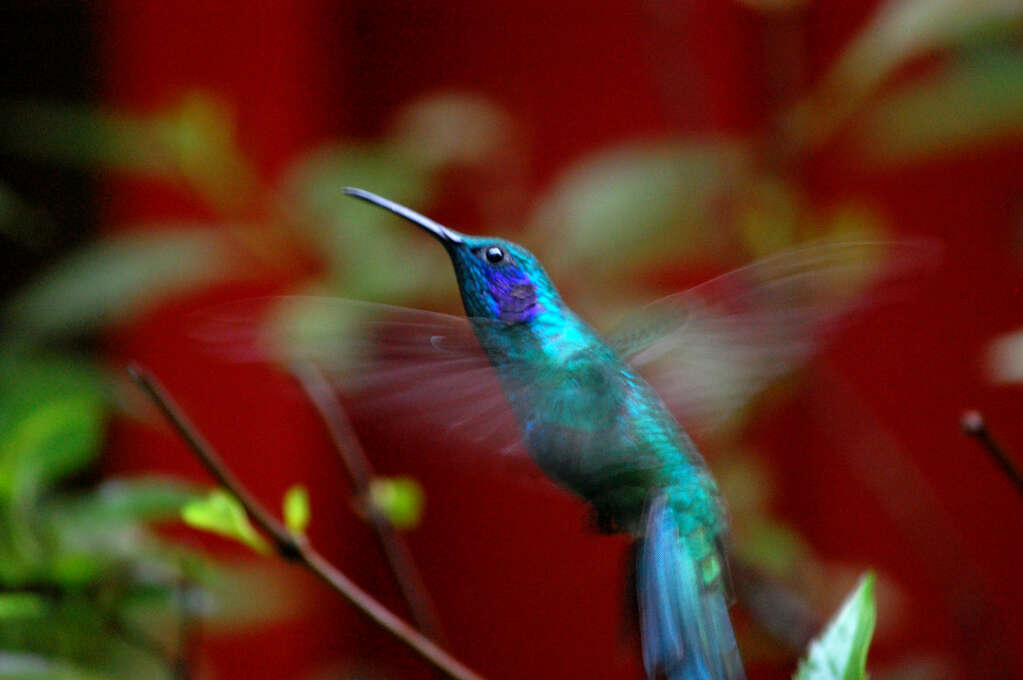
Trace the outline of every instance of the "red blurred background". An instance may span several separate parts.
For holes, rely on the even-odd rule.
[[[88,13],[97,37],[102,100],[118,109],[147,111],[198,88],[215,92],[237,112],[239,142],[269,185],[293,156],[329,138],[376,138],[405,101],[440,90],[477,92],[499,103],[525,133],[529,164],[525,180],[531,192],[543,191],[570,161],[622,140],[680,134],[759,135],[778,124],[772,114],[817,80],[880,4],[870,0],[792,3],[803,7],[777,14],[735,1],[505,3],[441,1],[328,3],[323,0],[179,2],[110,2]],[[818,553],[854,566],[875,568],[897,591],[879,590],[880,622],[870,668],[885,668],[909,658],[935,659],[955,677],[1023,677],[1023,583],[1012,566],[1023,560],[1023,505],[1011,485],[957,426],[963,408],[980,408],[1010,451],[1023,451],[1022,388],[990,385],[980,363],[991,337],[1023,326],[1020,275],[1020,198],[1023,193],[1023,144],[1003,142],[900,167],[865,170],[849,164],[840,141],[789,167],[815,205],[827,206],[851,195],[883,212],[899,235],[936,237],[944,243],[945,260],[909,303],[876,310],[828,349],[809,389],[753,432],[771,456],[779,513],[804,534]],[[621,623],[625,541],[588,532],[583,506],[547,485],[508,475],[481,456],[452,455],[444,437],[369,418],[355,424],[382,473],[414,475],[428,493],[425,519],[408,537],[456,656],[487,677],[640,677],[642,664]],[[304,481],[313,495],[312,541],[345,572],[403,616],[405,611],[371,530],[350,510],[350,489],[311,410],[283,376],[267,368],[221,363],[182,342],[182,318],[196,308],[226,298],[284,290],[287,280],[218,287],[162,306],[111,338],[114,357],[151,367],[252,488],[272,506],[291,482]],[[304,677],[324,667],[375,668],[376,677],[428,677],[433,671],[321,586],[306,578],[307,612],[255,634],[212,637],[203,644],[217,677]],[[210,216],[204,206],[186,193],[146,180],[119,178],[105,182],[100,223],[121,225]],[[121,424],[108,459],[110,471],[166,470],[206,479],[180,443],[141,425]],[[435,213],[459,229],[482,234],[493,229],[459,201],[456,191]],[[749,677],[786,677],[791,664],[750,662]]]

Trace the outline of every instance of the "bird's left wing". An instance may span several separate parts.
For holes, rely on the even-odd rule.
[[[644,376],[688,428],[714,433],[731,422],[771,383],[794,370],[851,318],[853,312],[903,295],[908,275],[937,260],[938,248],[930,242],[856,242],[848,243],[821,243],[788,250],[725,274],[686,291],[656,301],[628,319],[608,337],[610,346]]]

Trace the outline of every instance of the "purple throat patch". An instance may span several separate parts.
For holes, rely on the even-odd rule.
[[[491,293],[496,305],[499,319],[504,323],[511,325],[525,322],[535,318],[542,308],[538,301],[535,287],[518,272],[510,276],[504,272],[496,273],[488,277]]]

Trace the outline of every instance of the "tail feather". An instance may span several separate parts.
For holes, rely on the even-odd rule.
[[[671,511],[663,497],[657,499],[648,510],[646,535],[638,557],[637,582],[644,661],[649,678],[661,673],[671,680],[743,680],[745,676],[728,613],[722,571],[724,567],[718,552],[711,549],[705,557],[694,558],[685,540],[681,537]]]

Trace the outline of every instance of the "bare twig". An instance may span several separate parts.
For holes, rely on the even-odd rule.
[[[979,442],[1014,485],[1019,492],[1023,495],[1023,475],[1015,464],[1007,455],[988,430],[982,414],[974,409],[964,413],[960,422],[963,431]]]
[[[237,498],[255,524],[271,538],[279,555],[306,567],[368,617],[450,677],[459,680],[483,680],[481,677],[387,609],[332,565],[310,545],[303,536],[292,533],[278,520],[241,484],[212,447],[195,428],[154,377],[139,366],[131,366],[129,370],[130,375],[156,405],[211,475]]]
[[[322,418],[337,452],[349,473],[355,492],[375,530],[414,620],[421,631],[436,642],[443,639],[436,611],[420,574],[416,567],[407,544],[388,519],[370,500],[370,485],[375,475],[367,456],[330,384],[316,366],[305,362],[292,365],[291,370]]]
[[[199,622],[195,616],[191,602],[191,592],[192,584],[186,576],[182,575],[176,582],[175,594],[179,610],[177,649],[174,667],[174,680],[190,680],[195,664],[194,659],[198,637]]]

